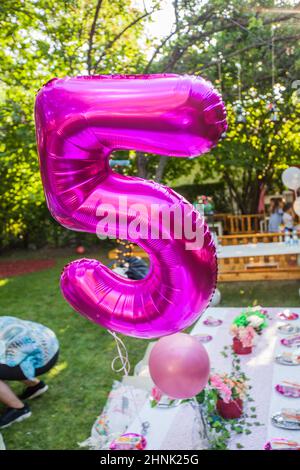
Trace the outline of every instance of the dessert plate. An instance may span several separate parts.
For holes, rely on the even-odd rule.
[[[281,344],[287,347],[300,347],[300,334],[297,334],[293,335],[283,339],[281,339]]]
[[[285,365],[293,366],[300,365],[300,349],[296,349],[290,352],[285,352],[275,358],[275,360],[278,364]]]
[[[282,383],[275,386],[275,390],[282,395],[289,398],[300,398],[300,384],[294,383],[287,381],[283,381]]]
[[[265,444],[264,449],[267,450],[300,450],[300,442],[295,441],[290,439],[280,438],[273,438]]]
[[[202,343],[206,343],[210,342],[213,338],[211,335],[199,334],[194,334],[196,335],[191,335],[200,342]]]
[[[279,333],[284,334],[282,335],[287,335],[296,334],[300,332],[300,328],[289,323],[279,326],[278,329]]]
[[[277,312],[277,317],[282,320],[289,320],[287,321],[293,320],[297,320],[299,317],[300,316],[296,313],[290,311],[290,310],[287,309],[282,311],[278,313]]]
[[[203,321],[203,324],[207,326],[211,326],[216,327],[222,324],[224,322],[220,319],[217,319],[211,316],[208,316],[206,320]]]
[[[286,409],[276,413],[272,416],[271,420],[273,425],[280,428],[291,430],[296,430],[300,431],[300,410],[299,410]]]

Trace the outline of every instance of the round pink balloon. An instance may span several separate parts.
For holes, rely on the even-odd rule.
[[[165,394],[172,398],[185,399],[193,397],[202,391],[208,382],[210,367],[209,357],[203,345],[195,338],[187,334],[182,333],[178,333],[173,335],[162,338],[157,342],[150,353],[149,364],[149,369],[151,377],[156,386]]]
[[[226,113],[221,99],[210,83],[200,78],[171,75],[140,76],[103,76],[54,79],[41,88],[37,96],[35,110],[37,139],[41,172],[48,207],[54,218],[68,229],[127,239],[138,244],[149,254],[150,270],[146,278],[138,281],[129,280],[113,272],[97,260],[84,259],[75,261],[66,266],[61,278],[61,292],[74,309],[92,321],[116,332],[135,337],[152,338],[176,332],[192,324],[206,308],[215,289],[217,268],[214,243],[204,220],[196,209],[182,197],[167,187],[154,182],[115,173],[109,166],[110,154],[116,150],[132,150],[178,157],[193,157],[212,149],[226,127]],[[193,239],[184,231],[178,237],[178,222],[183,214],[195,237],[201,234],[201,243],[192,249],[186,247]],[[164,217],[173,209],[177,212],[168,225]],[[160,218],[153,218],[152,209],[159,208]],[[130,225],[139,229],[130,231]]]

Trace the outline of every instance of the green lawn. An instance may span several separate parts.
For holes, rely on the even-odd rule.
[[[77,443],[87,438],[94,420],[101,410],[114,379],[118,379],[118,375],[111,371],[111,361],[116,354],[113,340],[105,330],[91,323],[72,311],[60,294],[59,279],[62,268],[74,256],[58,257],[55,268],[23,276],[0,280],[0,314],[17,316],[43,323],[55,331],[61,344],[61,355],[58,365],[46,376],[46,381],[50,385],[49,390],[44,396],[32,403],[33,417],[2,431],[8,449],[78,449]],[[259,303],[265,306],[299,306],[298,282],[261,282],[259,283],[231,283],[220,285],[223,306],[245,306]],[[128,348],[132,366],[141,359],[148,341],[126,338],[125,341]],[[104,262],[108,261],[104,254],[98,253],[98,257]],[[15,391],[20,389],[19,384],[14,384]]]

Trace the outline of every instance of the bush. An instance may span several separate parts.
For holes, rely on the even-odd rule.
[[[226,194],[225,187],[225,183],[221,181],[221,182],[212,183],[196,184],[183,185],[175,187],[173,187],[174,190],[186,198],[188,201],[193,202],[195,201],[197,196],[204,195],[212,197],[214,202],[215,210],[222,213],[231,212],[230,205]]]

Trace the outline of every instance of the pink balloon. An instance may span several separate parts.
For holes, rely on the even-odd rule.
[[[149,362],[149,369],[151,377],[156,386],[165,394],[172,398],[185,399],[193,397],[202,391],[208,382],[210,367],[209,357],[203,345],[195,338],[187,334],[182,333],[178,333],[173,335],[162,338],[157,342],[150,353]]]
[[[41,172],[48,207],[54,218],[68,229],[122,238],[138,243],[149,255],[151,266],[147,277],[138,281],[132,281],[115,273],[98,261],[85,259],[75,261],[66,266],[61,278],[61,292],[74,309],[92,321],[114,331],[136,337],[153,338],[179,331],[193,323],[207,307],[215,288],[217,268],[214,243],[204,220],[191,204],[166,186],[134,177],[128,177],[113,172],[109,165],[109,157],[114,150],[127,149],[178,157],[196,156],[211,149],[226,128],[226,115],[223,103],[211,84],[200,78],[171,75],[140,76],[103,76],[54,79],[41,88],[37,96],[35,110],[37,138]],[[194,238],[201,234],[201,245],[187,250],[187,245],[192,239],[184,233],[178,237],[177,226],[181,218],[191,226]],[[177,212],[168,226],[164,218],[174,207]],[[151,211],[155,205],[159,208],[160,218],[154,220]],[[140,230],[130,231],[132,225]]]

